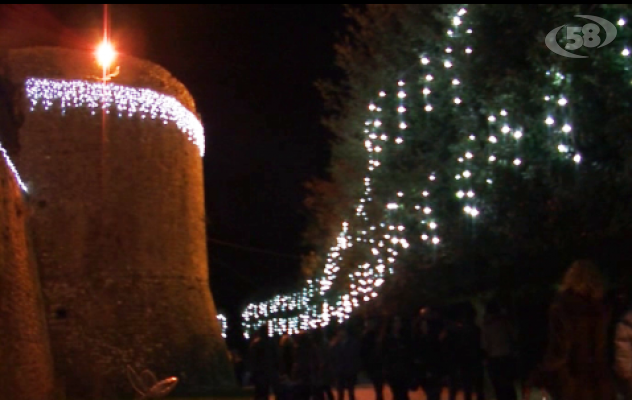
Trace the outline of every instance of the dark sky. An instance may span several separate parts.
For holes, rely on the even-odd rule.
[[[301,234],[305,225],[302,183],[311,177],[324,175],[328,159],[330,134],[320,124],[324,106],[313,83],[320,78],[335,77],[333,44],[344,28],[342,5],[274,5],[110,5],[112,37],[121,52],[148,59],[165,67],[187,86],[196,100],[206,130],[207,150],[204,162],[212,289],[220,309],[236,310],[247,297],[258,293],[273,293],[276,287],[291,284],[298,274],[300,260],[296,257],[305,250],[301,248]],[[0,10],[0,48],[41,44],[91,49],[98,41],[102,27],[103,5],[1,5]],[[284,254],[276,255],[253,250],[259,249]]]

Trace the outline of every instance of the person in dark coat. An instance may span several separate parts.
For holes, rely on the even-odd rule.
[[[510,321],[502,311],[499,304],[495,301],[491,301],[487,306],[485,318],[482,331],[483,335],[483,346],[488,364],[489,375],[497,400],[517,400],[517,394],[514,382],[516,378],[516,334]]]
[[[464,400],[471,400],[476,392],[476,398],[482,400],[484,396],[483,387],[484,380],[483,357],[481,331],[474,321],[473,310],[469,307],[460,311],[456,320],[451,323],[446,330],[444,341],[449,371],[449,378],[450,400],[455,400],[459,389],[464,390]]]
[[[316,349],[317,367],[315,382],[315,394],[314,396],[316,400],[334,400],[334,397],[332,389],[333,379],[333,363],[332,354],[328,338],[326,337],[321,327],[320,329],[315,330],[312,335]]]
[[[427,400],[440,400],[445,372],[442,355],[442,347],[443,345],[441,335],[443,331],[443,325],[438,312],[429,308],[425,308],[420,311],[420,323],[418,336],[415,339],[415,356],[417,360],[418,369],[416,372],[421,376],[420,383],[422,388],[426,395]]]
[[[255,400],[267,400],[271,390],[277,391],[278,387],[278,372],[279,364],[277,347],[273,340],[268,335],[268,325],[263,325],[257,332],[250,345],[250,357],[252,380],[255,387]]]
[[[392,391],[394,400],[409,400],[408,392],[412,382],[413,360],[412,344],[409,336],[404,333],[402,321],[399,317],[393,317],[389,322],[384,329],[381,341],[384,364],[384,376]]]
[[[310,400],[311,397],[316,394],[315,386],[318,367],[318,360],[317,349],[310,335],[306,332],[302,332],[297,335],[295,346],[295,354],[293,367],[291,375],[291,378],[295,385],[293,400]]]
[[[360,344],[344,327],[338,331],[338,334],[333,343],[332,350],[335,377],[337,386],[338,396],[337,400],[344,400],[345,391],[347,391],[349,400],[355,400],[355,386],[357,382],[357,376],[361,368]]]
[[[376,400],[383,400],[383,388],[384,384],[383,367],[383,363],[379,343],[380,336],[377,321],[373,320],[367,320],[361,343],[361,354],[363,367],[374,388]]]
[[[614,384],[610,366],[608,362],[607,339],[609,312],[603,302],[604,287],[601,274],[591,261],[576,261],[566,273],[558,295],[550,307],[549,320],[549,341],[543,362],[532,379],[534,385],[545,389],[557,400],[613,400],[615,396]]]

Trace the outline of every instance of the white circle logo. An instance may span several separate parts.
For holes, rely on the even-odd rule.
[[[581,27],[577,26],[569,26],[563,25],[554,29],[548,33],[545,39],[545,43],[548,48],[555,53],[568,58],[587,58],[587,56],[578,55],[570,52],[567,50],[577,50],[582,47],[593,48],[601,48],[611,43],[616,37],[617,33],[617,29],[614,24],[602,18],[589,15],[576,15],[575,17],[591,20],[597,23],[588,23]],[[564,28],[566,26],[566,39],[568,42],[563,49],[558,43],[557,38],[558,32]],[[606,35],[606,39],[602,42],[599,34],[602,27]]]

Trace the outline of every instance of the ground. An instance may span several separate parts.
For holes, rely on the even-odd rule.
[[[364,383],[356,387],[356,400],[375,400],[374,394],[371,386]],[[218,397],[194,399],[189,398],[185,399],[179,399],[167,397],[165,400],[252,400],[252,397],[243,396],[245,397],[234,397],[226,398]],[[420,390],[409,392],[409,396],[410,400],[426,400],[424,393]],[[518,400],[550,400],[543,398],[539,391],[534,391],[528,399],[518,398]],[[384,394],[384,400],[392,400],[392,396],[389,389],[385,387]],[[445,389],[441,400],[447,400],[449,399],[447,390]],[[494,400],[493,396],[489,395],[486,400]],[[463,396],[458,396],[457,400],[463,399]],[[271,400],[274,398],[270,397]]]

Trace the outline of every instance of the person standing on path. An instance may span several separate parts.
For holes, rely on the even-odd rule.
[[[493,301],[488,304],[482,330],[483,348],[486,355],[489,375],[497,400],[517,400],[517,395],[514,383],[516,377],[515,340],[516,335],[510,322],[507,317],[503,314],[498,303]]]

